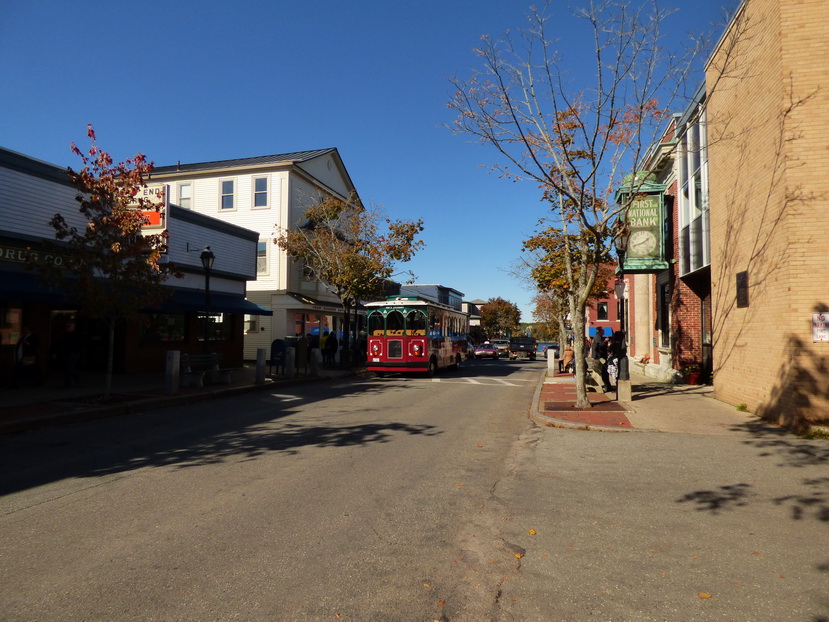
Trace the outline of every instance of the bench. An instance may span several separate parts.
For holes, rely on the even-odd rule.
[[[181,354],[181,367],[180,382],[181,386],[192,386],[203,387],[205,383],[222,384],[231,384],[232,369],[219,367],[219,355],[215,353],[207,354]]]

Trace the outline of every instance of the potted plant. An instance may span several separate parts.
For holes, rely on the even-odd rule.
[[[701,373],[699,365],[695,364],[689,364],[684,367],[682,371],[686,379],[687,384],[692,385],[699,385]]]

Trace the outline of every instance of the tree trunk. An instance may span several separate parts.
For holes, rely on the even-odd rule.
[[[342,305],[344,313],[344,321],[345,325],[343,333],[343,339],[341,344],[342,348],[340,356],[340,362],[343,367],[349,367],[350,363],[350,331],[351,301],[348,299],[342,299]]]
[[[584,307],[580,308],[576,307],[572,320],[574,332],[574,342],[573,346],[574,350],[576,369],[575,377],[577,390],[575,408],[588,408],[592,406],[587,395],[587,385],[586,381],[587,373],[587,352],[585,346],[585,326]]]

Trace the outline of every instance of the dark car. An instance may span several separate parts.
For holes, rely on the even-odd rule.
[[[494,345],[490,344],[481,344],[474,347],[474,358],[478,359],[483,358],[487,358],[498,359],[499,355],[498,349]]]

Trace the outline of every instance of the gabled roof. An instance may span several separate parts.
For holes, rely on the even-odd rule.
[[[339,155],[336,148],[328,148],[324,149],[303,151],[263,156],[207,162],[183,164],[155,167],[152,174],[158,175],[181,172],[191,172],[231,168],[239,168],[272,165],[290,165],[305,162],[329,153],[334,153],[339,160]]]

